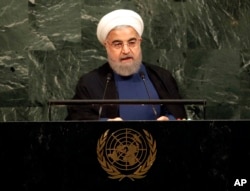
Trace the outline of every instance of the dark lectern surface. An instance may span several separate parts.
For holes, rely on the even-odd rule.
[[[129,122],[12,122],[0,123],[0,158],[1,190],[36,191],[45,190],[68,191],[79,190],[83,191],[93,190],[116,191],[128,190],[177,191],[192,191],[196,189],[204,191],[212,191],[249,190],[250,178],[250,121],[174,121],[164,122],[140,121],[134,122]]]

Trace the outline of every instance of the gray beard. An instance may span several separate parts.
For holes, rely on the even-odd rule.
[[[138,72],[140,68],[141,64],[141,62],[136,62],[131,66],[125,66],[121,64],[122,65],[118,65],[115,63],[110,62],[110,66],[114,72],[121,76],[129,76],[134,74]]]

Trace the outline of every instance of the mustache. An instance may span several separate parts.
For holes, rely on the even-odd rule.
[[[124,56],[120,58],[121,60],[133,58],[133,56]]]

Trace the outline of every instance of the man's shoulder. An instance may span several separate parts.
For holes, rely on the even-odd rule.
[[[109,63],[105,63],[100,66],[91,70],[86,73],[84,73],[81,77],[81,79],[86,79],[90,80],[92,79],[96,79],[97,76],[105,76],[110,69],[109,65],[107,64]]]
[[[169,70],[162,67],[158,65],[148,63],[144,62],[143,63],[145,66],[148,72],[164,73],[166,74],[166,73],[170,74],[170,71]]]

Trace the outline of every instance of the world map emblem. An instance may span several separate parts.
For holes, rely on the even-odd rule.
[[[142,129],[142,132],[140,132],[130,128],[123,128],[110,133],[110,130],[107,130],[102,134],[97,143],[97,158],[101,166],[109,175],[108,177],[112,179],[119,179],[119,182],[126,177],[132,180],[144,178],[156,159],[156,155],[157,151],[156,146],[156,142],[148,131]]]

